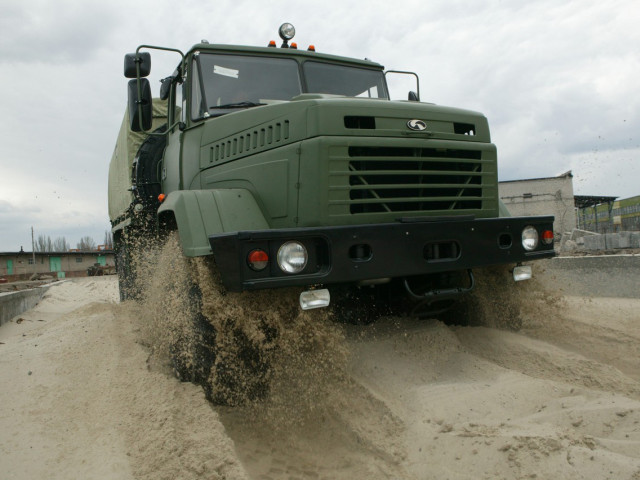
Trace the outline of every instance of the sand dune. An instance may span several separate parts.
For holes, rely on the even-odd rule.
[[[287,373],[312,378],[291,383],[310,390],[311,396],[285,390],[288,398],[244,407],[215,407],[208,403],[200,387],[174,379],[167,364],[153,355],[144,335],[143,315],[132,305],[117,303],[117,282],[113,276],[67,281],[51,288],[39,305],[0,328],[0,478],[14,479],[400,479],[558,478],[575,479],[640,479],[640,299],[566,298],[551,305],[533,305],[520,333],[485,327],[447,326],[435,320],[388,318],[369,326],[342,327],[340,343],[325,346],[347,352],[343,374],[322,382],[302,366]]]

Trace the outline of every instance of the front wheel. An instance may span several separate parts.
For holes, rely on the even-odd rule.
[[[159,355],[167,354],[176,376],[183,381],[189,381],[202,386],[208,399],[216,404],[233,406],[259,399],[266,395],[271,377],[271,361],[282,318],[288,313],[274,307],[273,293],[262,292],[238,294],[225,291],[212,258],[185,258],[182,253],[177,233],[170,233],[160,251],[139,271],[146,283],[141,296],[144,316],[149,318],[147,333]]]
[[[221,281],[218,269],[212,257],[187,258],[183,255],[177,231],[169,234],[162,248],[149,256],[148,268],[138,269],[138,278],[146,280],[141,302],[147,339],[158,357],[167,359],[179,379],[201,385],[211,403],[232,406],[250,403],[267,398],[280,401],[292,395],[299,397],[313,397],[317,388],[316,376],[325,371],[342,371],[346,353],[334,347],[341,344],[342,332],[329,318],[328,312],[323,309],[301,311],[298,300],[300,290],[295,288],[271,289],[239,293],[227,292]],[[308,376],[307,370],[314,371],[314,375]]]

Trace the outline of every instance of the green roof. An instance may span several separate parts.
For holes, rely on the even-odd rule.
[[[273,47],[262,47],[235,45],[217,44],[199,43],[192,47],[189,52],[195,51],[217,53],[224,53],[257,54],[285,58],[296,57],[302,61],[311,60],[317,60],[354,65],[382,70],[384,67],[378,63],[363,59],[363,60],[335,55],[333,55],[300,49]]]

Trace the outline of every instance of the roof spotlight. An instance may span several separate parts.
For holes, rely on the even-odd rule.
[[[288,41],[292,39],[295,35],[295,27],[290,23],[283,23],[279,29],[279,35],[283,41],[282,48],[288,48]]]

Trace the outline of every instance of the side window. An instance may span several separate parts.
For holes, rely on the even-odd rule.
[[[191,105],[191,115],[192,119],[199,119],[203,117],[206,112],[205,105],[202,93],[202,88],[200,78],[201,78],[199,64],[195,57],[192,64]]]
[[[174,80],[174,83],[172,85],[171,96],[169,100],[170,108],[174,108],[174,114],[172,119],[172,123],[181,122],[186,123],[186,111],[185,98],[184,91],[186,83],[185,77],[184,76],[181,82]]]
[[[177,109],[176,113],[177,118],[179,118],[181,122],[186,123],[186,95],[185,97],[184,92],[187,82],[185,78],[182,83],[176,85],[175,96],[176,94],[176,102],[175,102]]]
[[[372,87],[364,91],[359,94],[355,95],[356,97],[373,98],[379,98],[378,89],[377,85]]]

